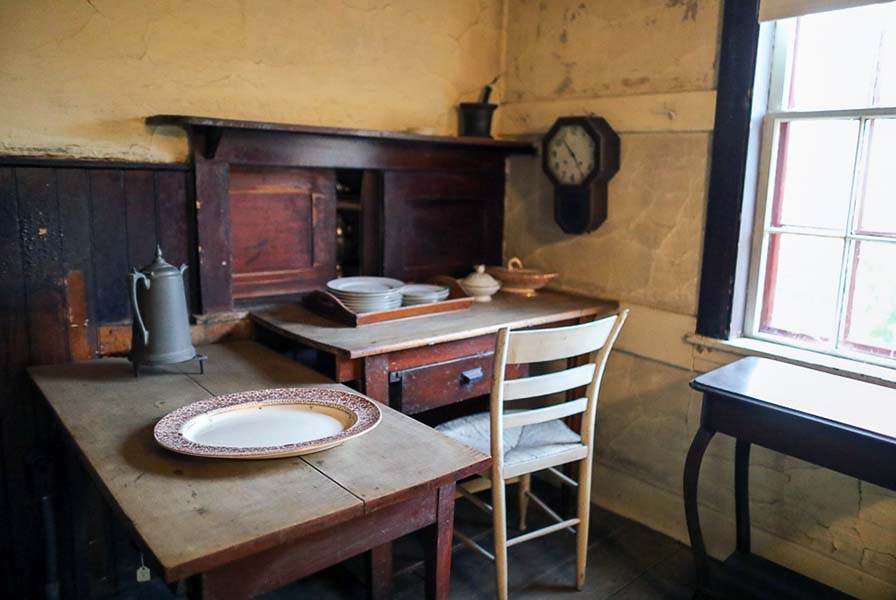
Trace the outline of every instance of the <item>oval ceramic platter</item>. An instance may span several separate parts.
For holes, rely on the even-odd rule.
[[[202,400],[172,411],[158,422],[154,429],[155,440],[162,446],[175,452],[196,456],[235,459],[256,459],[290,457],[325,450],[372,430],[381,421],[381,412],[375,402],[357,394],[327,388],[283,388],[241,392]]]

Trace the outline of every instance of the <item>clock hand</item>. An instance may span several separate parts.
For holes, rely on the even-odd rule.
[[[576,155],[572,149],[566,141],[565,137],[562,141],[564,145],[569,152],[573,159],[576,165],[578,171],[580,175],[584,176],[584,172],[582,170],[581,164],[576,156]]]

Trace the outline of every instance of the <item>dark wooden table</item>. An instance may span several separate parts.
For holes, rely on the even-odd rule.
[[[587,321],[613,313],[618,307],[617,303],[552,291],[542,291],[531,299],[499,292],[490,303],[475,303],[468,309],[353,327],[341,324],[316,314],[299,305],[285,305],[249,313],[260,333],[269,332],[281,339],[317,350],[330,359],[328,374],[340,382],[350,382],[369,396],[388,403],[405,414],[414,414],[490,393],[496,333],[503,327],[524,328],[567,325]]]
[[[704,394],[700,426],[688,451],[684,472],[684,500],[687,524],[697,573],[698,594],[724,598],[814,599],[851,597],[751,553],[748,477],[750,447],[756,444],[896,491],[896,390],[762,358],[748,357],[699,376],[690,385]],[[706,447],[717,432],[736,438],[735,468],[736,551],[722,564],[707,557],[699,521],[697,498],[699,470]]]
[[[108,501],[129,526],[135,538],[166,582],[186,581],[190,597],[210,599],[244,599],[274,589],[326,567],[369,551],[373,597],[387,597],[391,589],[391,541],[417,529],[426,531],[426,590],[429,598],[447,598],[456,481],[487,468],[491,459],[383,405],[383,420],[374,431],[332,449],[300,457],[255,461],[206,459],[175,454],[156,445],[151,431],[159,418],[180,406],[213,396],[253,389],[307,385],[338,386],[327,378],[251,341],[202,347],[209,358],[204,375],[192,374],[193,366],[152,369],[135,379],[125,359],[107,359],[29,369],[32,378],[52,409],[66,435]]]

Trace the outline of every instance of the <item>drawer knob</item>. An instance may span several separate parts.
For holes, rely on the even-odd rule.
[[[460,380],[463,385],[467,385],[475,383],[483,379],[483,371],[481,367],[477,367],[475,368],[466,370],[461,373]]]

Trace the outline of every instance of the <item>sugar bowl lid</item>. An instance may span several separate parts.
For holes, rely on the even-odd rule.
[[[461,284],[474,287],[483,287],[497,285],[500,283],[489,274],[485,272],[485,265],[480,264],[475,266],[475,270],[466,277],[461,280]]]

